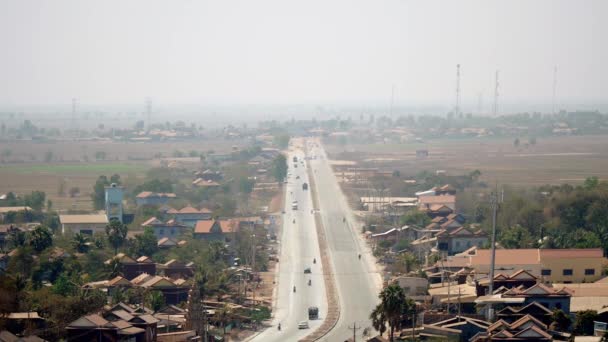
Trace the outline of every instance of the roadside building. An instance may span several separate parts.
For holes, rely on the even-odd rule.
[[[62,235],[68,232],[79,233],[90,235],[97,233],[105,233],[105,227],[109,222],[105,213],[103,214],[93,214],[59,215],[59,219],[61,224]]]
[[[434,236],[437,238],[437,249],[441,252],[445,252],[450,255],[462,252],[474,246],[480,247],[488,242],[488,237],[486,233],[480,230],[474,231],[470,229],[460,226],[460,224],[455,221],[449,221],[440,227],[444,226],[449,227],[450,223],[454,222],[456,228],[445,228]]]
[[[136,260],[130,257],[123,253],[118,253],[114,258],[106,260],[104,264],[109,265],[115,260],[119,263],[122,273],[127,280],[131,280],[140,275],[141,274],[156,274],[156,264],[149,258],[145,256],[140,257]]]
[[[504,320],[499,320],[488,327],[485,332],[478,333],[470,339],[470,342],[503,341],[527,341],[548,342],[553,340],[552,335],[547,332],[547,325],[535,318],[529,315],[527,315],[512,323],[505,322]]]
[[[424,300],[428,293],[428,286],[429,284],[427,278],[400,276],[402,277],[397,277],[394,281],[402,288],[407,296],[415,300]]]
[[[161,221],[155,217],[152,217],[141,224],[141,226],[145,228],[148,227],[152,228],[157,239],[168,238],[176,238],[181,235],[185,233],[188,229],[186,225],[179,223],[174,219],[169,220],[166,222]]]
[[[202,221],[197,221],[194,231],[194,237],[199,239],[210,240],[218,240],[227,242],[231,239],[231,235],[237,231],[238,231],[238,223],[233,220],[215,220],[211,221],[206,220]]]
[[[0,207],[0,220],[4,220],[7,214],[11,213],[25,212],[34,210],[31,207],[27,206],[10,206],[8,207]]]

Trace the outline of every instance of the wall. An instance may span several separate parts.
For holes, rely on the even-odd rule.
[[[606,262],[606,258],[563,258],[559,259],[553,258],[546,258],[540,261],[544,269],[551,269],[551,276],[543,276],[543,280],[552,282],[561,283],[570,282],[574,283],[593,282],[603,277],[602,276],[603,266]],[[563,269],[573,269],[573,276],[563,276]],[[585,275],[585,269],[595,269],[595,275]]]

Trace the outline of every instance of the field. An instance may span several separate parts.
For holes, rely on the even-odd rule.
[[[53,202],[54,208],[61,211],[70,209],[81,210],[92,210],[92,205],[90,195],[96,179],[101,175],[119,174],[124,179],[135,181],[144,177],[147,170],[160,165],[159,159],[153,157],[159,153],[165,157],[171,157],[176,150],[187,154],[191,151],[204,152],[212,150],[218,152],[227,152],[234,146],[245,146],[233,141],[215,140],[213,141],[157,143],[95,142],[65,142],[37,143],[33,142],[3,143],[0,147],[0,152],[10,151],[9,156],[4,152],[0,164],[0,194],[12,191],[19,195],[36,190],[44,191]],[[58,195],[59,184],[64,180],[66,194],[71,187],[78,187],[81,193],[73,198]],[[95,161],[94,155],[98,150],[106,153],[105,160]],[[50,162],[43,161],[50,150],[54,159]]]
[[[546,184],[560,184],[564,183],[579,184],[587,177],[595,176],[601,179],[608,179],[608,135],[599,136],[569,136],[538,139],[535,145],[525,146],[526,138],[522,139],[518,147],[514,146],[514,139],[494,138],[442,139],[431,140],[421,143],[352,145],[325,144],[332,159],[356,161],[361,167],[377,167],[386,171],[399,170],[404,178],[425,170],[432,172],[443,170],[452,175],[465,174],[477,169],[482,173],[481,179],[491,184],[497,183],[518,186],[532,186]],[[430,155],[425,158],[416,158],[415,151],[427,149]]]

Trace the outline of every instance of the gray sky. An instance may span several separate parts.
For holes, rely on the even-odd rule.
[[[483,92],[484,102],[488,107],[492,97],[494,70],[501,71],[501,103],[551,103],[553,66],[558,65],[558,96],[562,103],[606,103],[608,99],[608,19],[608,1],[509,0],[505,1],[305,0],[223,0],[209,1],[101,0],[97,1],[73,0],[0,0],[0,105],[35,105],[68,103],[73,96],[83,103],[107,104],[142,103],[145,96],[166,104],[278,104],[303,103],[375,104],[388,102],[392,84],[396,87],[396,104],[452,106],[454,102],[455,64],[461,63],[463,103],[476,107],[478,92]]]

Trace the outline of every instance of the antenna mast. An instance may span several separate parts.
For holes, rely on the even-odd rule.
[[[456,115],[460,113],[460,64],[457,64],[456,69],[456,101],[454,110],[454,114]]]
[[[496,70],[495,77],[495,89],[494,98],[493,111],[493,115],[495,118],[498,114],[498,107],[499,87],[499,72],[500,71]]]

